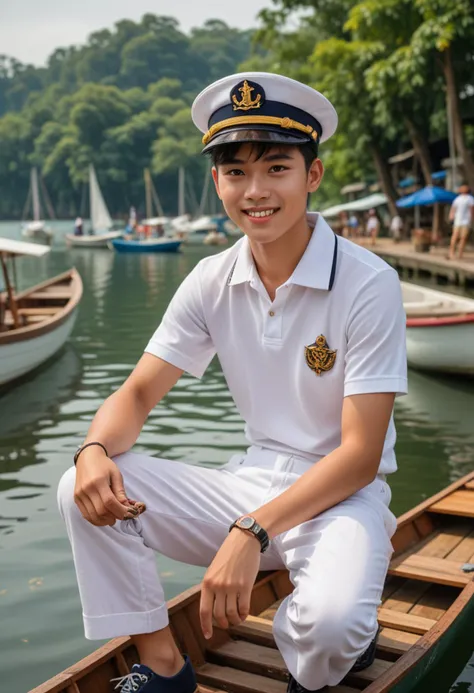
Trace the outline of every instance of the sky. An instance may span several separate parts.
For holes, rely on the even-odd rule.
[[[0,0],[0,54],[4,54],[17,58],[22,62],[43,65],[49,55],[58,47],[84,43],[90,33],[99,29],[110,27],[119,19],[127,18],[137,20],[145,13],[174,16],[180,23],[183,30],[188,31],[191,27],[202,25],[206,19],[217,18],[226,21],[229,25],[241,28],[248,28],[257,25],[256,16],[261,9],[272,6],[272,0],[175,0],[171,3],[158,0],[85,0]]]

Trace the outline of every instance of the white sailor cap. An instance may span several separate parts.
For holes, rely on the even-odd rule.
[[[196,98],[192,106],[192,118],[194,123],[203,134],[204,152],[224,143],[262,142],[296,144],[311,142],[317,145],[332,136],[336,129],[338,120],[336,110],[327,98],[313,88],[285,76],[262,72],[250,72],[231,75],[215,82],[203,90]]]

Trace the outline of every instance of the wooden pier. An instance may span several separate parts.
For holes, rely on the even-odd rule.
[[[411,243],[407,242],[394,243],[392,239],[380,238],[375,246],[371,246],[369,239],[360,239],[355,241],[366,247],[380,256],[401,273],[403,279],[429,277],[446,280],[450,283],[463,287],[474,286],[474,251],[470,250],[466,251],[462,260],[457,259],[453,260],[447,260],[448,248],[431,248],[429,252],[415,252]]]

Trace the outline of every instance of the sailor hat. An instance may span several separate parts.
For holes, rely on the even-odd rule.
[[[203,134],[204,153],[218,145],[226,143],[261,142],[292,144],[301,144],[311,142],[317,145],[333,135],[337,126],[337,113],[329,100],[316,90],[291,78],[276,74],[261,72],[248,72],[235,74],[216,81],[201,92],[196,98],[192,106],[192,118],[194,123]]]

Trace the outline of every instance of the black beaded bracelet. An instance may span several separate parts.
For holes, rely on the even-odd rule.
[[[105,447],[102,443],[94,441],[95,442],[90,442],[80,447],[79,447],[74,456],[74,465],[76,465],[78,460],[79,456],[83,450],[90,446],[96,445],[101,447],[104,451],[107,457],[108,457],[108,453]]]

